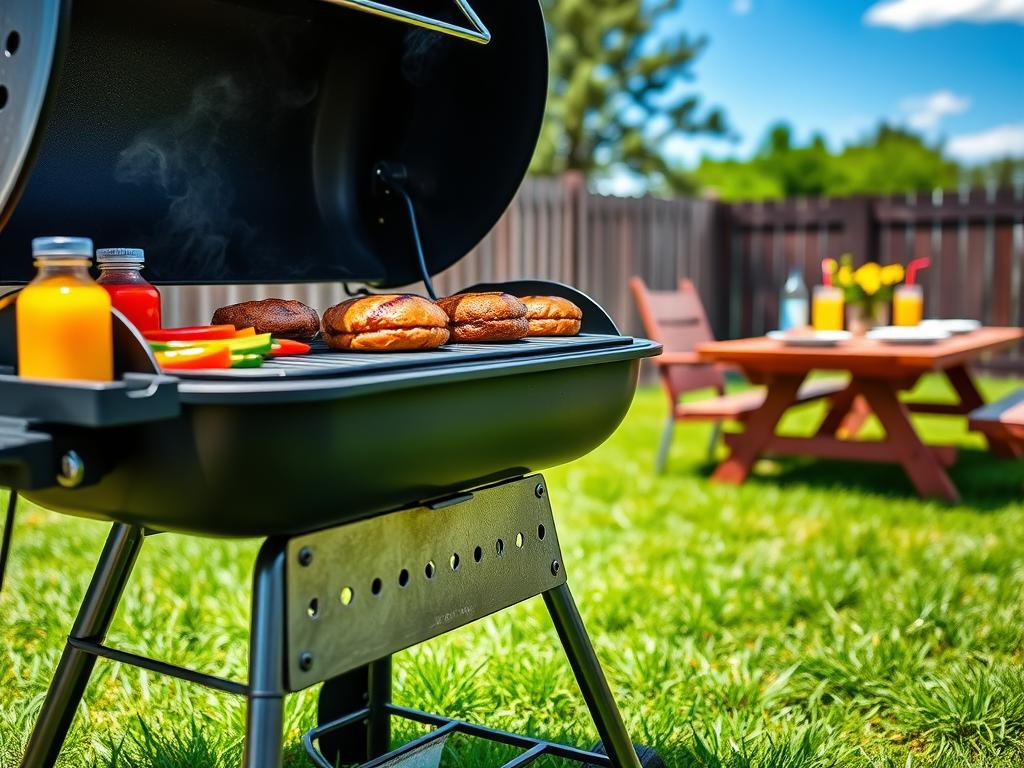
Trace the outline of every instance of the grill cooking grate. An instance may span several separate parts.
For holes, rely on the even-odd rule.
[[[174,375],[181,378],[198,379],[262,380],[299,377],[339,377],[473,362],[589,351],[630,345],[633,341],[630,337],[594,334],[582,334],[574,337],[535,337],[508,343],[482,344],[451,344],[435,350],[411,352],[381,353],[332,351],[320,340],[314,342],[312,351],[305,355],[268,358],[260,368],[192,371],[175,371]]]

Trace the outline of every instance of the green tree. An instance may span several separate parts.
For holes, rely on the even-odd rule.
[[[807,146],[801,147],[793,145],[791,128],[784,122],[771,127],[755,159],[761,173],[775,180],[782,196],[822,195],[834,182],[828,149],[822,136],[816,134]]]
[[[912,192],[928,192],[937,188],[951,188],[957,185],[960,173],[958,164],[944,156],[941,144],[930,145],[918,134],[882,123],[868,140],[847,146],[835,159],[836,179],[828,190],[829,194],[839,195],[862,194],[896,194]]]
[[[653,183],[675,189],[691,188],[690,175],[666,159],[665,142],[670,136],[703,133],[722,135],[728,131],[723,113],[716,109],[704,110],[697,96],[681,85],[693,79],[693,64],[708,43],[705,37],[693,38],[683,32],[665,35],[663,22],[679,8],[675,0],[542,0],[548,21],[551,50],[551,78],[547,113],[531,171],[545,176],[578,169],[593,177],[613,169],[628,169]]]
[[[966,171],[966,179],[973,186],[1012,187],[1024,183],[1024,158],[1004,157],[972,167]]]
[[[758,151],[746,161],[703,158],[694,175],[700,186],[725,200],[753,200],[809,195],[894,194],[955,187],[961,172],[956,163],[944,156],[941,144],[930,145],[918,134],[882,123],[868,138],[849,144],[837,153],[830,152],[823,138],[816,134],[806,146],[794,146],[791,128],[781,123],[771,127]]]

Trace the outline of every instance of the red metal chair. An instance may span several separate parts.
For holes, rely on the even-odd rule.
[[[660,473],[664,471],[676,421],[713,421],[713,427],[707,451],[708,460],[713,461],[723,421],[744,419],[762,404],[765,394],[763,389],[752,389],[726,395],[725,368],[701,362],[695,349],[699,344],[715,340],[700,296],[690,280],[680,279],[677,291],[650,291],[641,278],[633,276],[630,283],[647,336],[663,345],[664,353],[652,361],[657,365],[660,378],[669,400],[670,408],[659,446],[655,469]],[[801,403],[832,395],[844,389],[845,381],[811,380],[801,387],[797,401]],[[683,403],[679,402],[683,394],[711,388],[717,393],[716,397]]]

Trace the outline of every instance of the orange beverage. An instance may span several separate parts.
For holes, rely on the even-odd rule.
[[[893,324],[897,326],[916,326],[921,322],[923,313],[923,293],[921,285],[902,285],[895,288],[893,300]]]
[[[33,252],[38,272],[36,278],[18,295],[16,310],[19,376],[36,378],[108,381],[113,379],[113,355],[111,301],[108,293],[93,281],[88,272],[92,257],[92,241],[85,238],[38,238],[33,241]]]
[[[812,310],[812,324],[815,330],[822,331],[838,331],[843,329],[844,323],[844,299],[841,289],[830,286],[816,286],[813,291]]]

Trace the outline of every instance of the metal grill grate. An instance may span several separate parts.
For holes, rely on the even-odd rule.
[[[193,371],[176,371],[175,375],[181,378],[198,379],[262,380],[299,377],[336,377],[441,366],[485,360],[496,360],[596,350],[630,345],[633,341],[630,337],[593,334],[583,334],[575,337],[533,337],[510,343],[490,344],[451,344],[435,350],[411,352],[383,353],[331,351],[322,341],[315,342],[312,351],[306,355],[270,358],[260,368]]]

